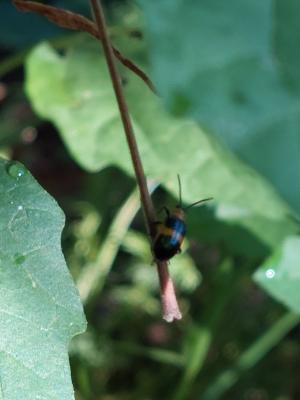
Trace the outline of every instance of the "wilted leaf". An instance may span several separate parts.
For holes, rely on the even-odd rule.
[[[20,48],[32,45],[38,40],[43,39],[50,38],[59,34],[61,34],[62,30],[40,17],[33,14],[25,14],[18,12],[11,1],[1,1],[0,8],[0,42],[3,47],[9,49],[16,48]],[[10,29],[13,25],[14,29]]]

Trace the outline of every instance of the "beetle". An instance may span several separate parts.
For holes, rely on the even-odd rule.
[[[175,208],[170,211],[167,207],[163,207],[166,213],[166,217],[164,222],[159,221],[155,223],[155,233],[152,250],[156,260],[163,261],[167,261],[177,254],[181,252],[181,245],[186,234],[185,213],[188,209],[198,204],[211,200],[213,198],[207,198],[197,201],[186,207],[182,207],[181,184],[179,175],[177,175],[179,187],[179,204]]]

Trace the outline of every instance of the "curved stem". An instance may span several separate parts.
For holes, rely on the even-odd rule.
[[[115,217],[110,227],[107,235],[97,255],[94,263],[84,268],[77,281],[77,285],[82,302],[86,303],[95,292],[99,293],[104,285],[107,276],[115,259],[120,246],[129,226],[140,207],[138,193],[135,189],[132,194],[128,198]]]
[[[121,351],[130,355],[145,357],[157,362],[161,364],[165,364],[179,368],[183,366],[185,361],[183,356],[175,352],[169,350],[165,350],[161,348],[149,347],[137,344],[124,341],[114,341],[113,343],[114,347]]]

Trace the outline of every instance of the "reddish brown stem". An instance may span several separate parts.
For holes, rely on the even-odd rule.
[[[113,51],[108,37],[104,15],[100,2],[97,0],[90,0],[99,34],[102,39],[102,44],[112,82],[120,112],[126,137],[130,152],[135,173],[140,193],[142,206],[144,213],[146,226],[151,240],[151,248],[155,233],[153,228],[156,218],[153,204],[148,190],[145,176],[136,141],[128,109],[123,92],[121,81],[114,62]],[[175,319],[181,319],[181,314],[177,302],[173,284],[169,275],[167,263],[156,260],[160,283],[162,303],[163,313],[163,317],[166,321],[171,322]]]
[[[171,322],[175,319],[181,320],[182,316],[177,302],[174,286],[168,270],[168,266],[166,262],[157,262],[160,285],[161,299],[163,313],[163,317],[167,322]]]

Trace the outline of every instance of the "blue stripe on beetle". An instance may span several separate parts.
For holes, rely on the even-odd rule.
[[[153,249],[152,249],[155,259],[162,261],[168,261],[178,253],[181,252],[181,246],[185,236],[186,232],[186,225],[184,221],[185,215],[185,211],[190,208],[198,204],[211,200],[213,198],[207,198],[196,202],[186,207],[182,207],[181,190],[181,184],[179,175],[178,174],[179,192],[179,204],[175,208],[170,211],[165,207],[164,208],[167,214],[166,219],[162,222],[156,222],[155,226],[156,232],[153,243]]]

